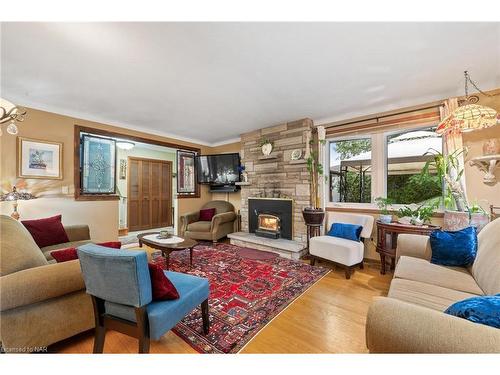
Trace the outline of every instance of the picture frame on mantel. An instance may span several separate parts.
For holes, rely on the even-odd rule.
[[[17,175],[19,178],[34,179],[50,179],[61,180],[63,177],[63,143],[21,137],[17,137]]]

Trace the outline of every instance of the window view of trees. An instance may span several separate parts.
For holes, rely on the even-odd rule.
[[[425,128],[427,129],[413,130],[387,136],[387,153],[388,157],[387,164],[387,197],[397,204],[425,203],[434,203],[439,200],[442,195],[442,185],[440,179],[434,174],[421,174],[422,170],[426,162],[431,156],[423,155],[431,148],[438,150],[442,150],[442,139],[434,132],[435,128]]]
[[[349,202],[366,203],[371,201],[371,138],[364,138],[362,139],[337,141],[330,143],[330,200],[334,202]]]
[[[386,178],[387,197],[396,204],[427,203],[434,203],[442,197],[442,185],[440,180],[434,173],[426,174],[421,173],[425,163],[433,156],[424,154],[430,149],[442,150],[442,140],[432,128],[412,130],[386,136],[386,153],[387,157]],[[372,171],[372,146],[371,137],[364,138],[333,141],[329,143],[330,151],[330,201],[335,202],[367,203],[371,202],[371,190],[372,174],[379,171]]]

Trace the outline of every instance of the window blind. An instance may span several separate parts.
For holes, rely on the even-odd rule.
[[[371,117],[365,117],[358,120],[355,119],[346,121],[332,123],[323,125],[326,130],[327,137],[334,137],[348,135],[358,135],[372,133],[386,132],[399,129],[409,129],[435,125],[439,124],[440,118],[440,105],[434,105],[419,109],[403,111],[398,113],[382,114]]]

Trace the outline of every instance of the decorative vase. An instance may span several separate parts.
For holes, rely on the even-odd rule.
[[[270,143],[266,143],[261,146],[262,153],[267,156],[271,154],[273,147],[274,146]]]
[[[390,224],[392,221],[392,215],[390,214],[380,214],[379,217],[379,221],[382,223],[386,224]]]
[[[304,220],[307,226],[308,225],[318,225],[322,224],[325,216],[325,211],[321,208],[305,208],[302,212]]]
[[[490,139],[484,142],[482,149],[483,151],[483,155],[493,155],[500,154],[500,139],[498,138]]]
[[[455,211],[445,210],[444,215],[444,219],[443,230],[448,231],[458,231],[465,228],[469,226],[469,213],[462,211]]]
[[[478,213],[472,213],[470,219],[470,226],[476,227],[477,233],[478,233],[490,222],[490,218],[488,214],[480,212]]]

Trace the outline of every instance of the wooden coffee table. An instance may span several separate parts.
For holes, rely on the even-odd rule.
[[[190,267],[192,267],[193,259],[193,248],[199,243],[192,239],[179,237],[183,239],[183,242],[173,243],[162,243],[143,237],[151,235],[158,235],[160,232],[149,232],[147,233],[142,233],[137,236],[139,243],[139,247],[142,247],[143,244],[147,245],[147,246],[161,251],[164,258],[165,258],[167,270],[169,269],[169,256],[172,252],[190,249]]]

